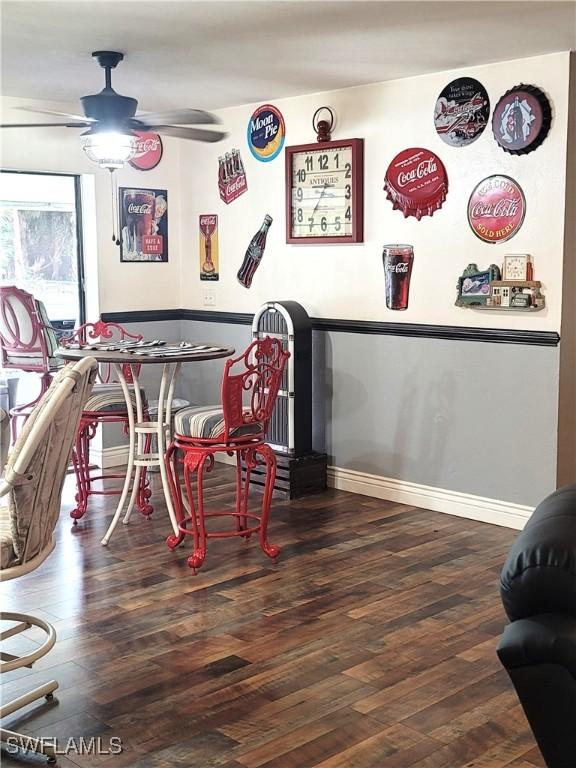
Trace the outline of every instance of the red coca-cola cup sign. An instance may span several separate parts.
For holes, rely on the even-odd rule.
[[[123,193],[123,219],[127,228],[128,242],[128,250],[135,253],[143,252],[143,238],[153,234],[153,225],[155,210],[155,197],[153,193],[144,190],[126,189]]]
[[[383,260],[385,276],[386,305],[388,309],[397,310],[404,310],[408,308],[410,281],[414,257],[412,245],[393,244],[384,246],[383,251]]]
[[[135,132],[137,137],[137,147],[135,155],[129,161],[130,165],[136,169],[144,171],[153,169],[158,165],[162,157],[163,151],[163,147],[161,138],[158,134],[150,132]]]
[[[486,178],[477,185],[471,194],[468,205],[468,219],[470,226],[477,237],[485,242],[493,243],[504,242],[514,236],[522,225],[526,211],[526,203],[523,191],[515,180],[505,175],[494,175]]]

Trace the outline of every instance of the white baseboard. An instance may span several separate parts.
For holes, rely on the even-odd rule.
[[[328,468],[328,486],[338,489],[431,510],[516,529],[522,529],[534,508],[517,504],[409,482],[332,466]]]
[[[128,461],[128,445],[121,445],[119,446],[112,446],[107,448],[99,449],[95,447],[91,447],[90,454],[90,460],[100,468],[105,469],[122,465],[126,465]]]
[[[533,507],[526,506],[410,482],[337,467],[332,466],[328,468],[328,485],[337,489],[399,503],[520,530],[533,512]],[[91,460],[104,469],[127,464],[128,446],[113,446],[102,450],[92,449]],[[218,454],[215,460],[227,464],[235,464],[236,459],[225,454]]]

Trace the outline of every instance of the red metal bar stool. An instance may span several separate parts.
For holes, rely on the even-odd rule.
[[[58,342],[55,331],[51,326],[43,303],[35,299],[33,295],[15,286],[0,286],[0,361],[2,369],[13,369],[40,374],[40,390],[37,397],[28,403],[14,407],[10,410],[13,441],[16,439],[18,419],[26,417],[49,387],[55,372],[63,366],[63,361],[54,357]]]
[[[194,572],[201,567],[205,559],[208,539],[238,536],[246,539],[257,532],[262,550],[271,558],[276,558],[281,550],[267,540],[267,526],[276,473],[276,458],[273,450],[264,442],[267,426],[277,398],[289,352],[283,350],[280,339],[266,337],[254,341],[240,357],[226,361],[221,388],[222,405],[184,408],[175,415],[175,433],[165,457],[171,493],[179,526],[179,534],[169,536],[166,543],[172,550],[181,543],[186,535],[193,536],[194,550],[187,562]],[[212,470],[216,453],[225,453],[236,456],[236,502],[235,511],[206,512],[203,499],[204,473]],[[260,464],[266,464],[266,477],[260,513],[248,511],[248,501],[251,471]],[[206,530],[206,519],[230,516],[236,521],[233,530]],[[196,476],[196,493],[193,488],[192,475]],[[181,484],[181,468],[184,481],[184,493]]]
[[[119,423],[123,425],[124,434],[128,435],[128,416],[125,400],[120,383],[111,380],[111,365],[101,364],[98,379],[82,413],[72,456],[77,488],[75,499],[78,505],[70,513],[75,525],[86,513],[90,496],[95,495],[119,495],[122,491],[116,488],[108,489],[94,489],[93,483],[110,479],[125,479],[125,474],[119,473],[94,474],[90,466],[90,442],[94,437],[100,424]],[[106,323],[100,320],[95,323],[87,323],[81,326],[72,334],[61,339],[61,346],[68,347],[109,341],[111,343],[128,340],[141,342],[143,335],[130,333],[118,323]],[[152,514],[153,509],[149,502],[151,492],[145,466],[141,471],[137,501],[138,510],[146,517]],[[122,366],[124,376],[129,386],[133,383],[130,361]],[[146,435],[143,452],[150,453],[151,435]],[[146,409],[145,393],[141,389],[141,397]],[[135,392],[130,393],[135,407]],[[134,365],[138,373],[141,366]]]

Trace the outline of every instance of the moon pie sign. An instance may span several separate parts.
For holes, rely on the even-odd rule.
[[[477,237],[487,243],[497,243],[506,241],[513,237],[521,227],[524,220],[526,209],[526,203],[524,194],[518,183],[510,177],[503,175],[494,175],[486,178],[477,185],[471,194],[468,205],[468,219],[470,226]]]
[[[137,139],[137,147],[135,155],[129,160],[129,164],[136,169],[144,171],[153,169],[158,165],[162,157],[163,151],[163,147],[161,138],[158,134],[150,132],[135,132]]]
[[[280,111],[272,105],[266,104],[257,108],[252,115],[247,125],[247,142],[252,155],[261,162],[268,162],[274,159],[281,151],[284,143],[286,130],[284,119]]]
[[[413,216],[418,220],[427,215],[431,216],[440,208],[445,201],[448,189],[448,180],[445,168],[439,157],[429,150],[421,148],[409,148],[399,153],[391,162],[386,172],[384,183],[384,189],[387,193],[387,199],[391,201],[394,209],[402,210],[404,217]]]

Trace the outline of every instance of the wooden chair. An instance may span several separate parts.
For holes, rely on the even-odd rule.
[[[121,493],[120,489],[111,488],[94,489],[94,482],[111,479],[124,479],[125,475],[117,473],[95,474],[90,467],[90,442],[96,434],[99,425],[104,424],[118,423],[123,425],[125,434],[128,434],[128,416],[125,399],[120,383],[113,381],[110,364],[101,364],[97,382],[83,412],[72,457],[77,486],[76,500],[77,506],[70,513],[75,525],[87,511],[89,500],[92,495],[117,495]],[[106,323],[100,320],[95,323],[87,323],[81,326],[72,334],[62,337],[60,344],[64,347],[94,343],[142,340],[142,335],[130,333],[118,323]],[[151,492],[145,467],[140,475],[137,503],[139,510],[145,516],[152,514],[153,509],[149,502]],[[131,385],[133,379],[129,361],[122,368],[125,379]],[[147,435],[144,446],[144,452],[148,453],[150,449],[151,437]],[[145,394],[142,390],[142,399],[145,403]]]
[[[16,438],[18,419],[26,417],[30,410],[49,387],[55,372],[64,365],[63,360],[53,357],[58,344],[58,340],[55,331],[51,326],[43,303],[27,292],[15,286],[0,286],[0,367],[7,369],[15,369],[30,372],[40,373],[40,390],[38,396],[31,402],[11,408],[13,440]]]
[[[97,371],[97,364],[93,358],[88,357],[72,366],[66,366],[57,375],[49,388],[31,412],[10,454],[0,489],[0,502],[8,501],[6,506],[0,506],[0,581],[21,577],[39,567],[55,547],[54,529],[59,516],[62,489],[82,409],[90,393]],[[13,625],[0,633],[0,641],[7,640],[33,627],[40,628],[46,635],[44,642],[34,650],[18,657],[8,652],[0,653],[0,672],[4,673],[32,665],[50,651],[56,640],[54,628],[42,619],[21,613],[3,612],[0,616],[1,621]],[[51,698],[59,683],[53,680],[11,701],[3,701],[0,707],[1,720],[42,697]],[[3,742],[42,753],[55,763],[54,749],[43,742],[15,732],[1,726],[0,737]]]
[[[179,527],[179,534],[169,536],[166,543],[171,550],[181,543],[186,535],[193,535],[194,550],[187,563],[195,571],[202,566],[205,559],[208,539],[238,536],[248,539],[253,533],[258,533],[260,546],[269,557],[276,558],[280,551],[278,547],[269,543],[267,537],[267,526],[276,473],[276,458],[274,452],[265,442],[265,434],[278,394],[289,353],[283,349],[280,339],[267,337],[254,341],[239,358],[227,360],[222,381],[221,393],[222,405],[184,408],[175,415],[175,433],[165,458],[171,492]],[[234,512],[206,512],[204,508],[203,489],[204,473],[212,470],[216,453],[225,453],[236,456],[236,508]],[[260,514],[247,511],[251,471],[261,463],[266,464],[266,477]],[[206,521],[209,517],[234,517],[235,529],[227,531],[206,531]],[[183,468],[185,497],[180,483],[180,468]],[[192,485],[192,475],[196,475],[196,494]]]

